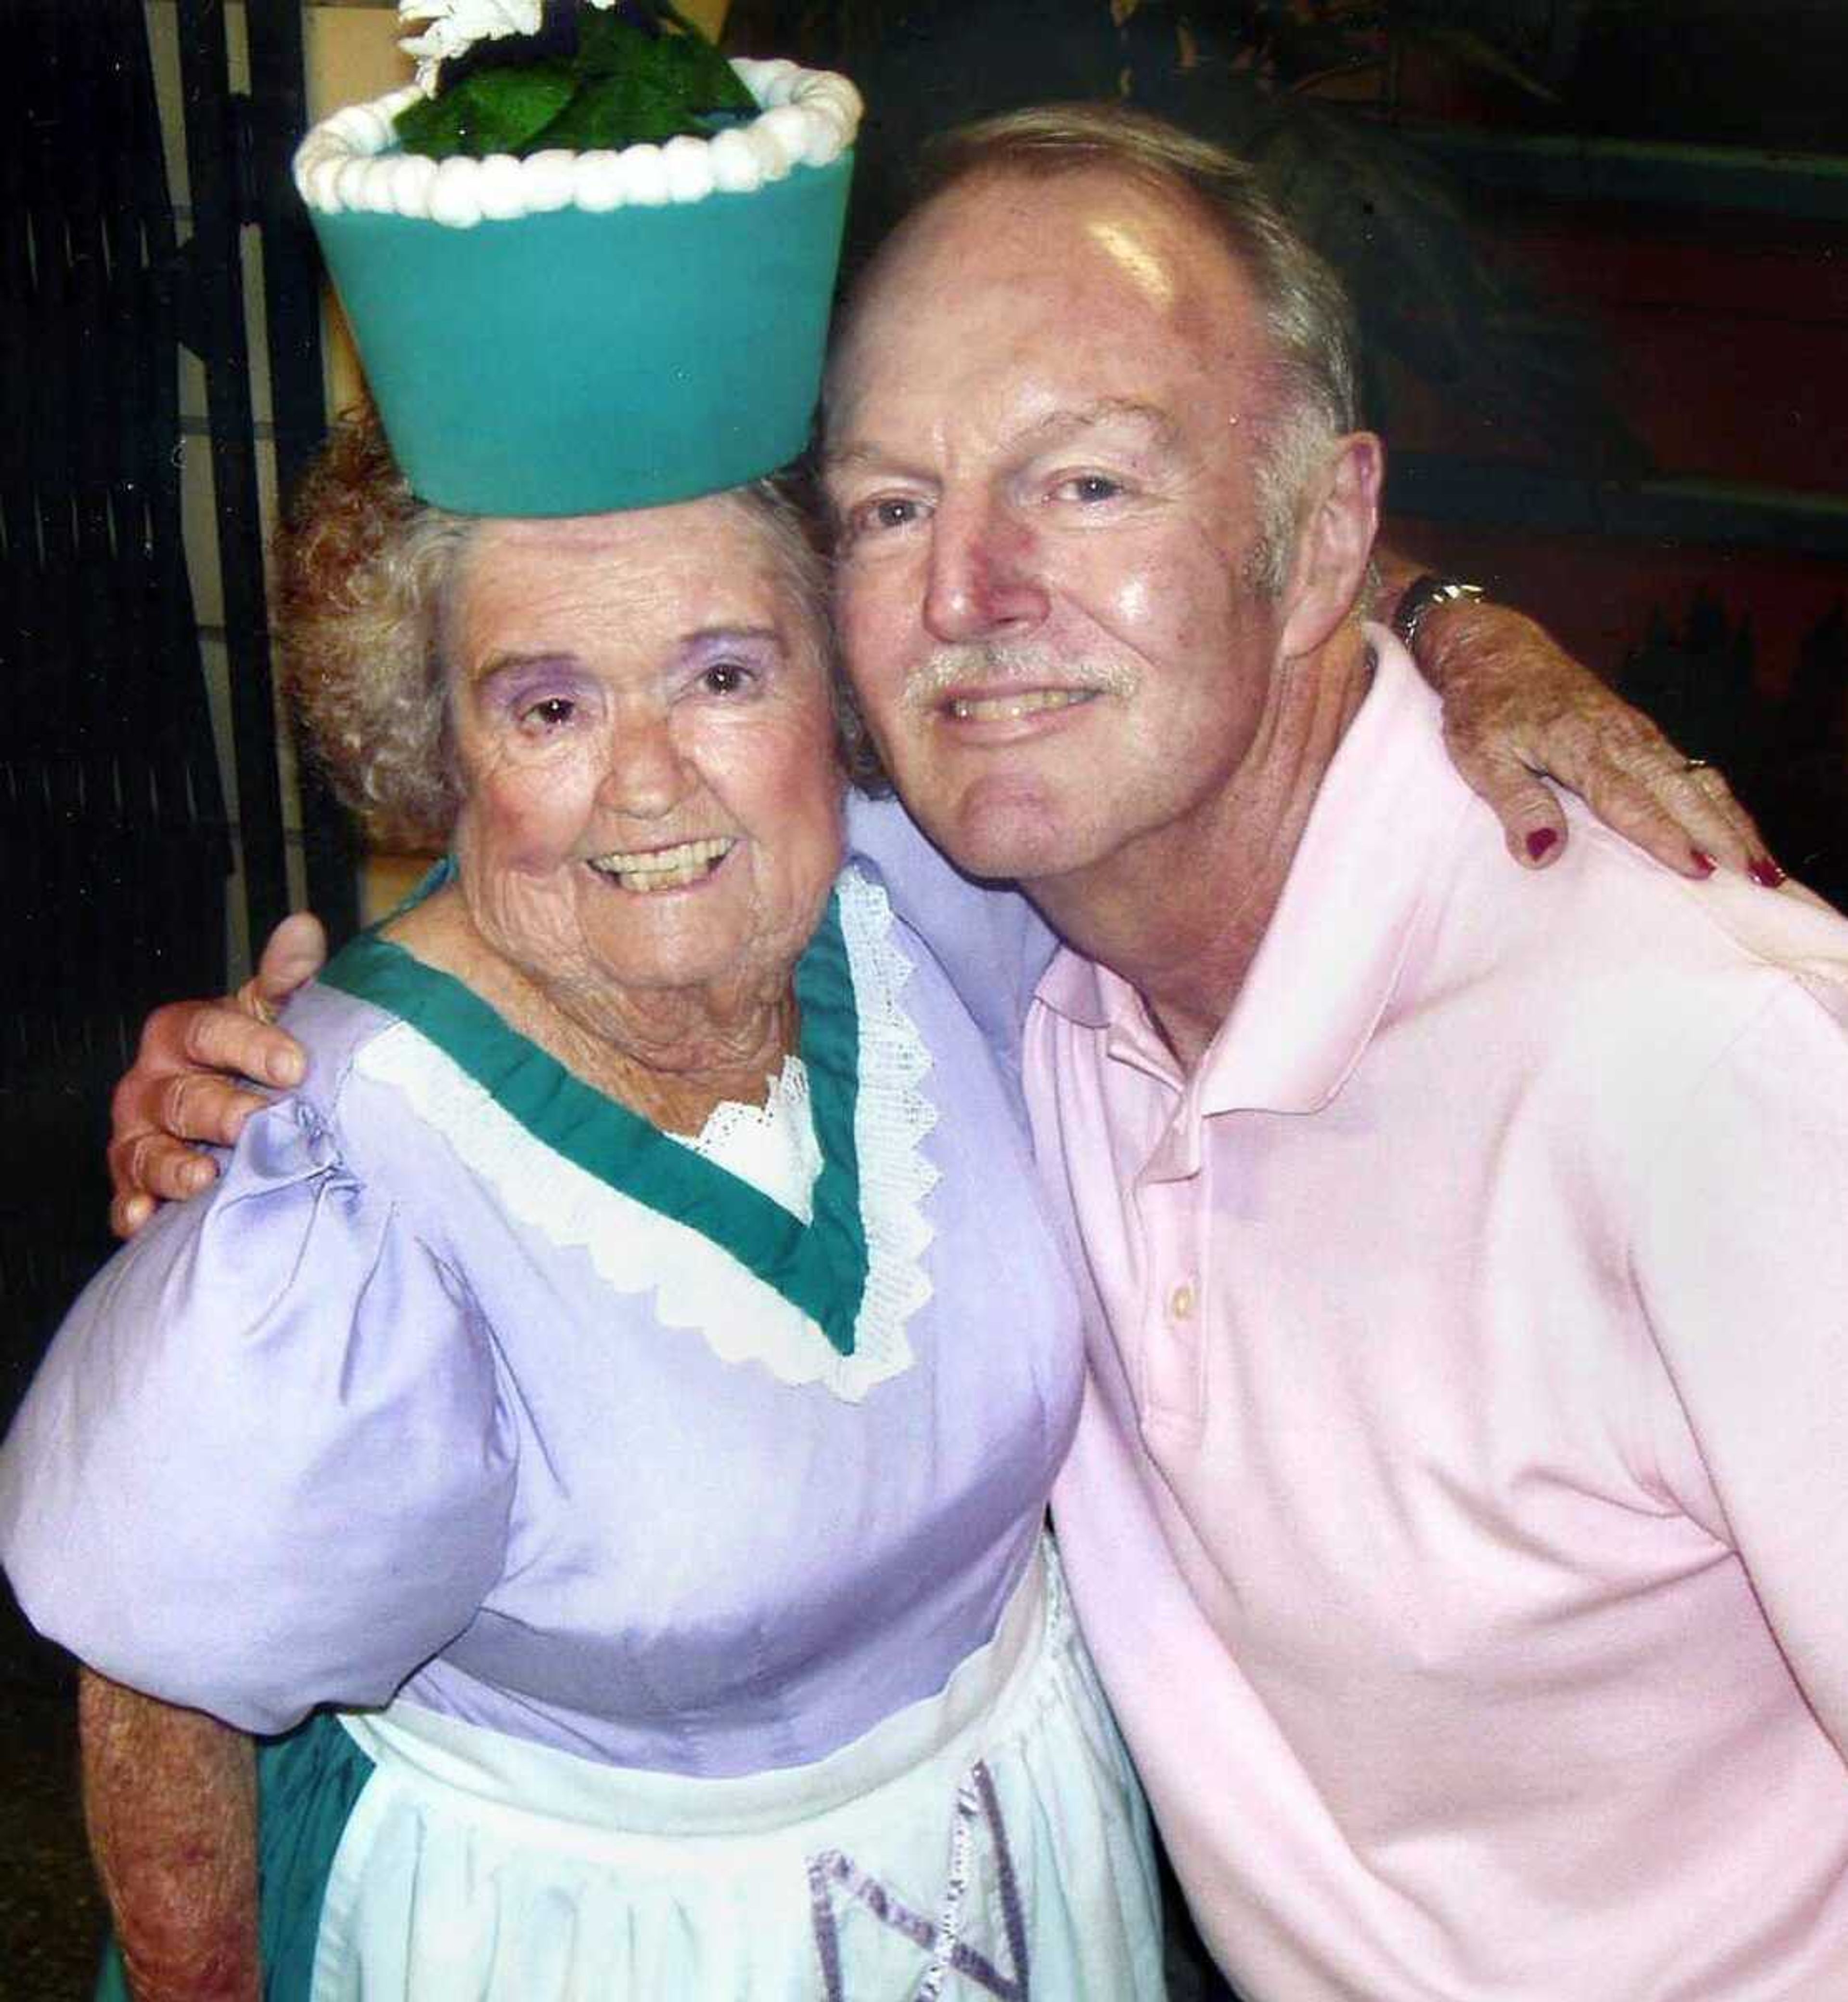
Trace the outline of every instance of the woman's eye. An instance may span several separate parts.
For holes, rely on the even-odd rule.
[[[576,712],[577,705],[571,698],[556,696],[531,703],[521,712],[521,724],[542,733],[557,729],[570,722]]]
[[[720,661],[711,664],[704,670],[701,678],[701,685],[706,692],[717,695],[730,695],[742,692],[748,687],[753,678],[750,669],[739,662]]]
[[[1106,475],[1088,473],[1074,476],[1061,483],[1058,491],[1062,495],[1084,504],[1093,504],[1117,497],[1124,490],[1119,483]]]

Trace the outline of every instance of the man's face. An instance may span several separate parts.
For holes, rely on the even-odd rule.
[[[1180,207],[1102,169],[1037,183],[1000,176],[962,184],[917,217],[875,280],[837,364],[829,418],[827,484],[840,533],[838,616],[849,669],[877,746],[907,804],[936,841],[971,873],[1036,883],[1129,859],[1184,868],[1190,842],[1215,835],[1229,786],[1259,733],[1277,654],[1278,615],[1246,579],[1258,531],[1250,440],[1264,405],[1261,362],[1268,345],[1245,278],[1200,221]]]

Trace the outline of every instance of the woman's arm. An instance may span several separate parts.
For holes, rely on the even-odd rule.
[[[201,1713],[173,1707],[124,1687],[84,1669],[78,1693],[84,1803],[90,1843],[135,2002],[258,2002],[260,1988],[257,1937],[256,1795],[253,1752],[248,1736]]]
[[[1532,619],[1491,600],[1431,605],[1418,620],[1413,650],[1419,670],[1442,697],[1445,743],[1461,776],[1500,818],[1510,853],[1525,867],[1543,867],[1555,860],[1564,846],[1567,822],[1549,778],[1579,795],[1602,821],[1666,867],[1692,878],[1710,875],[1716,865],[1738,870],[1771,888],[1784,879],[1756,825],[1715,767],[1685,759],[1653,724],[1568,654]],[[1376,550],[1377,617],[1387,624],[1420,568],[1383,546]]]

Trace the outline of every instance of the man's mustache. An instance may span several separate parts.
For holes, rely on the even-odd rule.
[[[1138,678],[1131,669],[1120,663],[1069,658],[1040,641],[996,641],[943,647],[908,676],[902,697],[904,707],[914,712],[936,708],[952,691],[977,685],[992,693],[998,685],[1099,692],[1127,696],[1135,692]]]

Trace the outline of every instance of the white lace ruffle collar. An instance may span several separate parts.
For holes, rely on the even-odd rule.
[[[884,891],[850,868],[839,881],[840,913],[858,1017],[859,1083],[854,1123],[869,1268],[851,1355],[841,1356],[815,1323],[724,1250],[692,1227],[664,1216],[560,1156],[509,1114],[483,1086],[409,1024],[399,1023],[367,1043],[355,1059],[357,1072],[399,1093],[517,1220],[562,1248],[583,1250],[604,1283],[621,1294],[653,1294],[656,1315],[666,1327],[695,1331],[728,1364],[758,1364],[790,1386],[814,1384],[851,1403],[913,1362],[905,1324],[931,1296],[922,1260],[933,1234],[922,1207],[938,1177],[922,1148],[938,1112],[922,1088],[931,1055],[901,999],[912,967],[892,936],[894,922]],[[785,1068],[762,1107],[720,1106],[690,1146],[804,1218],[821,1158],[809,1120],[806,1076],[798,1059]]]

